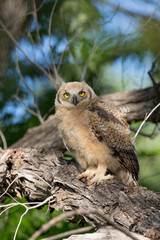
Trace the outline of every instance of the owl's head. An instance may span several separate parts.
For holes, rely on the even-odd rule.
[[[69,82],[67,83],[63,83],[58,92],[57,93],[55,103],[56,107],[59,106],[65,106],[70,108],[75,107],[73,108],[78,107],[84,105],[86,104],[84,103],[89,103],[92,99],[96,98],[96,95],[91,87],[84,82]]]

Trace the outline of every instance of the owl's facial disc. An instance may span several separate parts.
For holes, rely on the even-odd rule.
[[[80,82],[71,82],[67,83],[63,83],[57,94],[55,103],[57,108],[58,105],[59,107],[62,106],[70,108],[83,108],[88,102],[96,97],[95,93],[94,92],[86,83]]]

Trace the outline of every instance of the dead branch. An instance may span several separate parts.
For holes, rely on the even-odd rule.
[[[140,187],[130,187],[126,186],[121,183],[116,181],[116,179],[108,181],[102,182],[99,185],[87,186],[85,180],[81,181],[76,178],[80,170],[75,161],[58,160],[59,154],[54,152],[53,149],[20,148],[16,149],[0,150],[0,194],[5,193],[3,200],[7,192],[13,197],[18,196],[24,196],[28,201],[43,202],[51,196],[52,200],[50,207],[57,210],[70,211],[77,209],[82,209],[83,213],[78,212],[84,219],[92,225],[97,227],[108,222],[110,220],[115,223],[115,227],[120,224],[125,230],[129,229],[134,232],[138,232],[143,235],[153,239],[160,239],[160,193],[155,193],[144,188]],[[91,214],[87,215],[87,211],[91,211]],[[25,206],[26,210],[23,216],[25,215],[28,209]]]
[[[18,56],[16,56],[16,60],[15,61],[16,65],[16,69],[20,79],[24,84],[27,89],[30,93],[33,99],[34,106],[36,110],[37,111],[34,111],[25,105],[20,97],[18,95],[19,89],[18,87],[17,94],[17,95],[12,96],[14,97],[18,100],[17,101],[24,105],[25,109],[33,115],[37,117],[41,124],[42,122],[43,124],[44,120],[42,116],[39,108],[37,104],[36,99],[33,92],[26,82],[21,71],[18,60]]]
[[[111,226],[108,226],[101,228],[97,231],[94,233],[89,233],[77,235],[73,235],[68,238],[63,239],[66,240],[85,240],[83,239],[92,240],[98,240],[96,239],[103,240],[122,240],[129,240],[133,239],[127,236],[127,235],[120,231],[115,229]],[[138,239],[139,240],[149,240],[149,238],[147,238],[139,234],[135,233],[133,233]],[[53,240],[48,238],[44,238],[46,239],[41,239],[44,240]]]

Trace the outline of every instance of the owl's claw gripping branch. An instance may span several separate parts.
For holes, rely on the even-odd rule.
[[[96,167],[91,167],[89,168],[85,171],[77,176],[77,179],[81,179],[86,177],[87,179],[88,180],[89,180],[95,175],[96,171]]]

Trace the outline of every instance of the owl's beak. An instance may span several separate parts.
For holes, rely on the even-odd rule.
[[[74,95],[72,99],[74,105],[76,106],[78,102],[77,99],[78,98]]]

